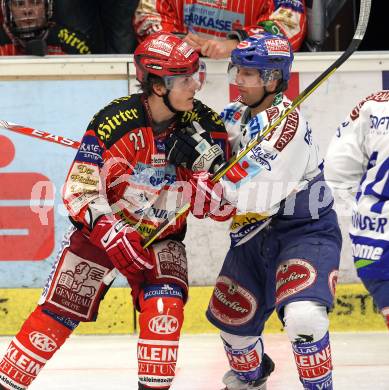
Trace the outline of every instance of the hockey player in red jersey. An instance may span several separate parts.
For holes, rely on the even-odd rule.
[[[0,0],[1,1],[2,23],[0,27],[0,56],[27,55],[38,55],[43,56],[47,54],[53,55],[70,54],[91,54],[88,39],[83,34],[70,30],[64,26],[59,26],[52,21],[53,7],[53,0]]]
[[[187,259],[183,243],[186,227],[186,214],[181,217],[172,225],[147,249],[143,249],[142,237],[149,235],[171,213],[181,206],[182,190],[192,170],[209,169],[223,161],[223,150],[213,139],[225,142],[226,136],[224,125],[217,114],[193,97],[204,81],[204,69],[196,52],[178,37],[168,33],[152,35],[138,47],[134,54],[137,76],[143,92],[114,100],[94,116],[89,124],[66,180],[63,197],[74,226],[65,238],[61,249],[37,307],[14,338],[0,364],[0,389],[27,389],[45,364],[66,340],[81,321],[88,322],[96,319],[100,302],[111,284],[114,267],[126,277],[132,289],[133,302],[139,312],[138,373],[139,389],[169,389],[174,378],[184,306],[188,295]],[[193,133],[186,147],[193,149],[185,167],[177,167],[168,161],[165,151],[165,142],[174,131]]]
[[[239,42],[252,35],[265,31],[284,36],[289,40],[294,51],[299,49],[304,39],[306,31],[306,13],[305,0],[184,0],[140,0],[134,19],[135,29],[139,40],[156,31],[168,31],[184,37],[185,41],[191,45],[204,56],[215,59],[228,58]]]

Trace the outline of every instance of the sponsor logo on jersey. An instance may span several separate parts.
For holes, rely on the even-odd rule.
[[[51,352],[57,349],[58,347],[56,343],[53,339],[46,335],[37,331],[36,331],[29,333],[29,339],[32,345],[36,348],[44,352]]]
[[[245,14],[225,10],[221,13],[219,9],[198,4],[186,4],[184,7],[184,23],[191,26],[219,32],[228,32],[242,27],[245,23]]]
[[[225,108],[221,114],[221,118],[223,118],[225,122],[230,122],[234,124],[235,123],[243,116],[242,111],[238,108],[240,107],[233,106],[230,108]]]
[[[101,163],[102,159],[101,155],[102,151],[98,143],[96,138],[91,136],[85,136],[83,139],[78,151],[75,159],[82,162],[97,163]]]
[[[279,265],[276,275],[276,303],[278,304],[283,300],[309,287],[314,284],[317,278],[317,271],[308,261],[301,259],[288,259]]]
[[[364,230],[380,233],[385,233],[385,230],[388,220],[387,218],[379,217],[372,217],[365,215],[363,215],[357,212],[353,211],[352,218],[352,224],[355,229]]]
[[[267,170],[269,171],[273,170],[271,166],[273,161],[277,158],[278,154],[279,153],[273,152],[268,152],[263,149],[260,145],[255,146],[248,155],[250,159],[254,161],[258,164],[260,165]]]
[[[71,194],[72,193],[84,192],[88,190],[93,191],[98,190],[99,179],[98,170],[95,165],[91,165],[90,163],[81,164],[77,163],[72,166],[67,185],[67,190],[69,189]]]
[[[154,317],[149,321],[148,326],[150,331],[156,334],[171,334],[175,333],[178,329],[179,327],[179,323],[176,317],[175,317],[171,315],[161,315]]]
[[[158,152],[165,152],[166,150],[166,148],[164,140],[158,139],[156,140],[155,141],[156,147]]]
[[[374,132],[371,130],[377,130],[374,133],[380,135],[386,134],[388,133],[389,125],[389,116],[382,117],[378,117],[373,115],[370,115],[370,129],[371,129],[370,133]]]
[[[358,104],[352,111],[350,115],[351,120],[355,121],[359,116],[360,110],[362,107],[366,102],[371,100],[379,102],[385,102],[389,100],[389,92],[379,92],[368,96],[360,102]]]
[[[248,126],[250,133],[252,139],[256,134],[262,130],[264,126],[262,118],[260,115],[256,115],[249,121]]]
[[[297,131],[299,124],[299,115],[297,112],[293,111],[287,117],[281,133],[274,146],[278,151],[282,151],[287,145],[294,137]]]
[[[354,243],[353,242],[351,246],[352,248],[352,253],[353,257],[366,259],[376,261],[380,260],[384,250],[383,249],[382,247],[375,246],[364,244]]]
[[[268,121],[269,122],[273,121],[274,118],[278,117],[280,111],[278,107],[273,106],[267,109],[266,109],[265,113],[267,117]]]
[[[97,125],[97,133],[100,139],[104,141],[109,140],[111,137],[113,132],[124,125],[128,122],[139,118],[139,113],[137,108],[133,108],[122,111],[121,109],[117,114],[110,116],[106,116],[102,122]]]
[[[227,276],[219,276],[217,279],[215,288],[209,304],[209,309],[213,316],[226,325],[237,326],[247,323],[252,319],[257,309],[257,301],[252,293],[238,284]]]
[[[176,182],[176,171],[174,165],[165,165],[162,167],[152,166],[142,163],[138,162],[135,167],[133,173],[129,179],[130,182],[145,185],[150,185],[153,187],[161,187],[167,185],[167,186],[171,185]]]
[[[159,154],[152,154],[151,157],[151,165],[154,167],[162,167],[166,166],[167,162],[166,155],[163,153]]]

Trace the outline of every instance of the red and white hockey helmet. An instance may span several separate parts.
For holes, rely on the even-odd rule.
[[[205,80],[205,64],[199,60],[199,55],[192,47],[174,34],[163,32],[159,32],[151,35],[138,46],[134,53],[134,57],[136,69],[136,75],[137,79],[140,83],[144,83],[148,81],[150,75],[160,76],[164,81],[167,88],[171,89],[175,79],[184,76],[198,75],[197,79],[200,83],[199,90]]]

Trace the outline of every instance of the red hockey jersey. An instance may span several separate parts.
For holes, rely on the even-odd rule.
[[[206,130],[212,132],[212,136],[227,145],[227,134],[223,123],[219,115],[196,99],[192,111],[179,113],[175,122],[157,136],[152,129],[152,120],[148,110],[147,98],[140,94],[134,95],[116,99],[96,114],[89,125],[77,154],[68,174],[64,189],[64,202],[75,224],[86,233],[92,229],[96,220],[102,215],[113,213],[133,226],[145,237],[151,234],[160,224],[185,203],[181,193],[184,188],[176,183],[181,180],[186,184],[190,171],[184,168],[174,166],[167,161],[164,140],[175,130],[189,125],[193,121],[197,121]],[[185,232],[185,214],[163,232],[159,238],[168,237],[182,239]]]

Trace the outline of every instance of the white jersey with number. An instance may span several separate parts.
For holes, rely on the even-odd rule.
[[[389,227],[388,223],[389,211],[389,90],[383,90],[368,96],[357,105],[338,128],[336,133],[331,142],[325,160],[325,176],[331,187],[335,190],[347,190],[356,193],[352,213],[352,222],[350,230],[350,235],[353,241],[353,253],[357,268],[362,268],[372,262],[380,260],[385,248],[389,243]]]
[[[279,211],[281,202],[293,193],[300,191],[315,177],[320,173],[319,164],[318,149],[312,138],[312,133],[308,124],[297,109],[292,112],[237,164],[239,170],[243,175],[241,179],[235,181],[226,176],[221,180],[224,190],[224,197],[237,208],[237,214],[234,218],[231,227],[231,236],[233,245],[245,242],[271,221],[270,217],[274,215]],[[247,106],[239,102],[232,103],[225,108],[222,114],[229,136],[231,147],[234,154],[238,152],[274,118],[292,102],[285,96],[278,94],[270,108],[251,118],[246,118],[250,111]]]

